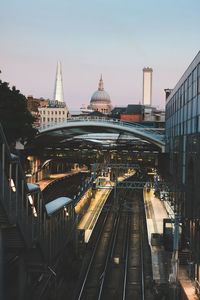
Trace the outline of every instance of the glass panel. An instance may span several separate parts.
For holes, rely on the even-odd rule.
[[[184,108],[184,121],[186,121],[187,117],[187,105],[185,105]]]
[[[187,122],[185,120],[184,125],[184,134],[188,133],[187,132]]]
[[[195,97],[197,92],[196,86],[197,82],[195,80],[192,85],[192,96]]]
[[[198,79],[198,88],[197,89],[199,94],[200,92],[200,76]]]
[[[195,97],[192,102],[193,102],[192,109],[192,117],[195,117],[197,113],[197,98]]]
[[[188,102],[187,106],[188,108],[188,112],[187,119],[190,119],[191,117],[191,102],[192,101]]]
[[[187,103],[188,101],[188,92],[186,88],[185,92],[184,96],[185,94],[185,102],[183,103]]]
[[[192,86],[190,86],[188,90],[188,100],[189,102],[192,98]]]
[[[200,65],[199,63],[197,69],[198,67],[198,71],[197,71],[199,78],[200,76]]]
[[[196,132],[195,131],[195,118],[193,118],[192,121],[192,133]]]
[[[200,95],[198,95],[198,100],[197,103],[198,101],[197,107],[198,105],[198,115],[200,115]]]
[[[198,116],[198,132],[200,132],[200,116]]]
[[[188,85],[190,86],[192,83],[192,75],[191,73],[188,79]]]
[[[197,77],[197,69],[196,67],[192,74],[192,77],[193,81],[196,81]]]
[[[187,133],[190,134],[191,132],[191,120],[189,120],[185,123],[187,123]]]

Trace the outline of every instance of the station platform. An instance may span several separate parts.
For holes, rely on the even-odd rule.
[[[168,272],[169,254],[165,251],[163,246],[158,247],[156,246],[152,246],[151,240],[152,234],[163,234],[163,218],[169,218],[165,208],[160,200],[154,196],[154,192],[152,188],[148,193],[145,189],[144,192],[144,199],[146,216],[148,235],[149,244],[151,249],[152,260],[152,264],[153,278],[157,284],[168,284]]]
[[[84,240],[87,244],[89,240],[91,235],[99,216],[108,197],[111,191],[111,189],[100,189],[102,190],[97,190],[96,194],[94,198],[92,198],[90,205],[87,211],[81,219],[77,227],[80,230],[84,230],[85,232]]]
[[[171,253],[165,250],[162,245],[158,246],[152,246],[152,234],[163,234],[163,219],[168,217],[174,212],[162,201],[154,196],[154,192],[152,188],[148,193],[145,189],[144,192],[144,197],[145,209],[147,225],[149,244],[151,249],[153,278],[156,284],[160,285],[169,283],[169,277],[171,265],[170,266],[171,258]],[[186,268],[186,266],[179,266],[179,271],[178,276],[179,282],[181,286],[181,299],[188,300],[197,300],[199,299],[195,292],[195,282],[189,279]]]
[[[89,240],[96,223],[105,203],[108,197],[114,186],[114,183],[109,183],[108,185],[105,181],[105,185],[103,189],[97,189],[96,193],[94,198],[92,198],[91,202],[87,210],[87,211],[81,219],[77,227],[78,230],[82,230],[85,232],[84,239],[85,243],[88,243]],[[122,176],[117,178],[118,182],[126,179],[133,174],[132,172],[129,176]]]

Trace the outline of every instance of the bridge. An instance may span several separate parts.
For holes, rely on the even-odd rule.
[[[126,122],[115,119],[101,118],[95,118],[84,117],[78,118],[68,119],[67,122],[54,124],[50,124],[39,128],[39,132],[36,138],[36,142],[38,142],[47,145],[53,141],[57,143],[63,143],[69,141],[74,138],[78,137],[82,139],[89,140],[94,139],[94,134],[110,134],[129,136],[128,137],[129,140],[138,139],[156,145],[163,153],[165,150],[165,135],[160,129],[156,128],[149,128],[145,126],[139,125],[138,123]]]

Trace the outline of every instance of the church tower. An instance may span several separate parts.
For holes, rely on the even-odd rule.
[[[56,78],[55,83],[54,95],[53,99],[56,100],[60,102],[64,102],[63,90],[62,75],[61,63],[62,62],[58,61],[57,66]]]

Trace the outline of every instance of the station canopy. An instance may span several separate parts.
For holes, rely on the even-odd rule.
[[[112,149],[131,149],[156,150],[160,152],[163,151],[164,143],[163,134],[155,130],[140,126],[133,126],[124,122],[120,122],[103,120],[76,120],[72,122],[68,122],[50,126],[45,128],[41,128],[33,143],[28,147],[33,148],[37,148],[44,149],[50,147],[72,148],[77,147],[81,148]]]

